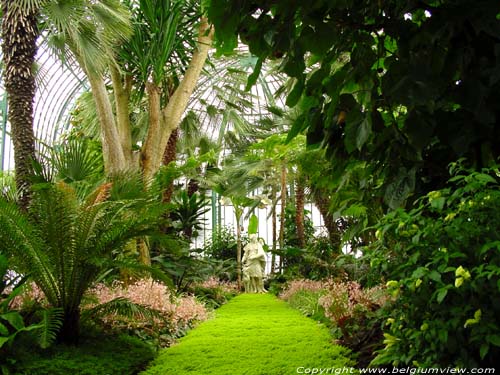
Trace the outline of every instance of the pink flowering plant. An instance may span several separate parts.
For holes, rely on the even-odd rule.
[[[304,314],[324,323],[331,328],[332,334],[338,339],[339,343],[359,352],[362,358],[360,363],[368,363],[373,353],[373,344],[381,343],[381,321],[378,315],[381,308],[388,300],[388,296],[384,287],[379,286],[372,288],[362,288],[359,283],[352,281],[339,281],[331,279],[320,281],[302,279],[289,282],[280,297],[288,302],[292,307],[296,308]]]
[[[88,291],[84,299],[82,315],[83,320],[99,323],[107,330],[120,331],[126,331],[152,342],[159,346],[168,346],[177,338],[182,336],[191,328],[210,317],[208,309],[194,295],[182,295],[178,296],[172,293],[168,287],[160,282],[149,279],[142,279],[128,286],[116,281],[112,285],[98,284]],[[43,293],[33,282],[24,289],[23,293],[15,297],[11,303],[11,307],[24,311],[50,307]]]
[[[183,336],[188,329],[209,318],[210,314],[206,307],[192,295],[175,296],[165,284],[149,279],[144,279],[127,286],[120,283],[115,283],[110,286],[99,284],[91,290],[96,306],[101,306],[116,300],[125,299],[152,312],[152,314],[144,314],[142,309],[131,316],[112,312],[108,314],[99,314],[101,322],[110,329],[126,330],[142,337],[153,341],[160,346],[168,346],[177,338]]]

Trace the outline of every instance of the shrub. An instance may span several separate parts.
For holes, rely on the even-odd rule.
[[[217,308],[226,303],[238,293],[238,289],[236,283],[233,282],[221,281],[214,277],[210,277],[210,278],[199,284],[195,285],[192,289],[192,293],[209,308]]]
[[[158,313],[155,319],[150,319],[146,316],[139,315],[132,317],[119,315],[115,313],[103,316],[101,320],[108,328],[130,331],[161,346],[169,346],[175,338],[183,336],[187,330],[191,328],[199,322],[206,320],[209,316],[207,309],[191,295],[174,296],[164,284],[151,280],[141,280],[126,287],[121,284],[116,283],[110,287],[102,284],[95,287],[92,291],[98,304],[104,304],[118,298],[125,298],[136,304],[152,309]]]
[[[351,281],[344,282],[328,282],[328,291],[321,297],[319,302],[325,312],[325,316],[329,319],[332,332],[339,340],[341,344],[346,346],[358,354],[358,365],[365,366],[373,359],[375,349],[379,348],[382,340],[382,333],[381,328],[383,320],[381,313],[381,308],[388,301],[388,296],[385,289],[379,286],[371,288],[362,288],[359,283]]]
[[[280,297],[288,302],[290,306],[298,310],[303,314],[319,321],[323,321],[325,318],[324,311],[319,302],[320,297],[326,293],[324,282],[304,279],[300,279],[298,280],[294,280],[288,283],[286,288],[280,295]]]
[[[494,365],[500,353],[500,306],[497,302],[499,296],[500,280],[500,196],[497,168],[480,172],[465,172],[455,164],[451,167],[455,175],[450,181],[451,187],[431,192],[416,202],[415,208],[408,211],[399,210],[386,215],[377,228],[377,240],[367,250],[372,266],[389,280],[387,284],[391,293],[397,297],[386,312],[385,337],[385,347],[380,352],[374,364],[390,363],[394,365],[406,364],[430,367],[449,366],[472,367]]]
[[[381,326],[380,307],[384,305],[388,298],[386,291],[381,287],[376,287],[369,289],[363,289],[358,283],[350,281],[344,282],[338,282],[331,279],[326,281],[315,281],[302,279],[290,282],[285,290],[279,296],[284,299],[292,306],[304,314],[324,323],[331,328],[332,333],[342,345],[346,346],[359,354],[359,365],[367,365],[373,357],[373,351],[382,340]]]
[[[205,241],[203,248],[204,253],[214,258],[222,260],[236,259],[237,241],[236,237],[231,227],[221,226],[216,229],[212,234],[211,238]]]

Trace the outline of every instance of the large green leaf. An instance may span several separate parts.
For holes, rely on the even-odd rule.
[[[0,319],[6,321],[16,330],[20,330],[24,328],[25,327],[23,319],[21,315],[16,311],[11,311],[6,313],[0,314]]]

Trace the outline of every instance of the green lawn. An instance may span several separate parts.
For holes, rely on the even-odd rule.
[[[141,375],[208,374],[212,375],[225,374],[272,375],[306,373],[308,368],[340,368],[349,367],[353,364],[348,358],[349,352],[342,347],[333,345],[328,330],[311,319],[305,317],[282,301],[271,295],[244,294],[235,298],[217,311],[216,318],[202,324],[191,332],[176,345],[163,351],[148,370]]]

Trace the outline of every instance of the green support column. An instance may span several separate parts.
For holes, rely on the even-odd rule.
[[[4,171],[4,163],[6,143],[7,121],[7,96],[4,91],[0,100],[0,113],[1,117],[0,128],[1,133],[0,160],[0,171]]]
[[[214,233],[217,228],[217,195],[215,191],[212,191],[211,194],[211,199],[212,219],[212,234]]]

